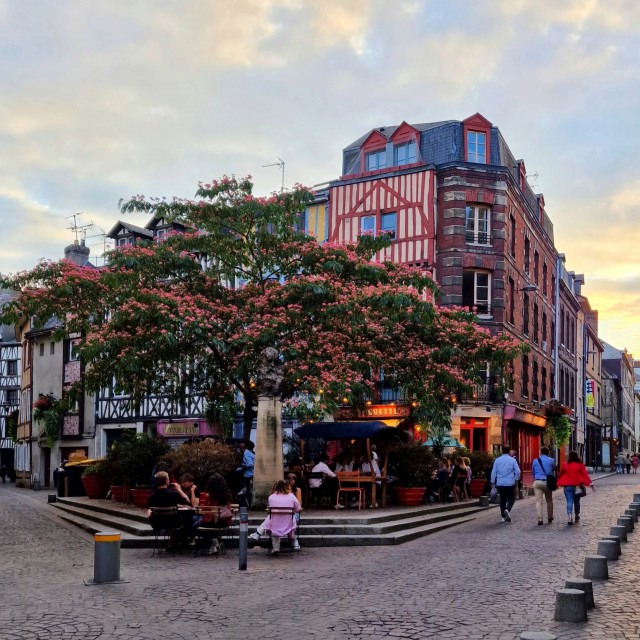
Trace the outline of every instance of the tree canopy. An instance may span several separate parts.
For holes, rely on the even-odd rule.
[[[329,412],[344,401],[360,407],[368,400],[382,371],[415,400],[416,412],[431,423],[449,413],[451,391],[470,386],[488,361],[502,366],[517,354],[519,346],[506,336],[491,336],[467,310],[433,305],[437,286],[425,271],[375,259],[377,252],[391,243],[390,237],[362,235],[355,244],[319,244],[299,228],[299,215],[313,194],[301,187],[266,198],[254,197],[250,178],[225,177],[209,184],[200,184],[195,199],[148,199],[141,195],[120,203],[121,212],[145,212],[167,221],[178,222],[188,230],[157,242],[144,242],[110,251],[105,268],[82,267],[68,261],[42,262],[30,271],[0,279],[1,284],[22,293],[2,309],[0,322],[15,322],[22,316],[36,316],[41,323],[52,316],[66,319],[58,334],[79,334],[78,353],[87,366],[84,383],[91,392],[113,385],[137,403],[147,394],[167,394],[179,399],[189,392],[202,392],[217,408],[233,402],[236,390],[244,399],[245,435],[250,427],[257,398],[258,367],[263,349],[275,346],[284,364],[283,398],[303,398],[307,412]]]

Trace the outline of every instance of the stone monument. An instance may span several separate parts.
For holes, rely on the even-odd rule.
[[[256,453],[254,472],[253,500],[254,506],[266,505],[269,496],[274,482],[283,478],[282,408],[281,393],[281,388],[284,377],[283,372],[283,366],[280,360],[278,351],[272,347],[268,347],[263,351],[258,373],[258,401],[257,420]]]

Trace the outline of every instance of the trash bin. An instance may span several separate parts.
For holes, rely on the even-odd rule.
[[[66,497],[65,488],[65,481],[66,473],[64,468],[60,467],[54,471],[54,477],[58,481],[56,482],[57,496],[60,497]]]

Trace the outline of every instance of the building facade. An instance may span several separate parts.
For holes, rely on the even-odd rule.
[[[15,414],[18,410],[20,393],[21,346],[16,337],[15,328],[5,325],[0,325],[0,465],[9,469],[14,469],[14,440],[9,428],[10,420],[15,419]]]

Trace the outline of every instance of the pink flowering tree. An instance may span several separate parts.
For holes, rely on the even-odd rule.
[[[438,287],[422,270],[386,262],[373,262],[376,252],[391,243],[388,237],[362,236],[355,245],[320,244],[299,230],[299,214],[313,194],[301,187],[266,198],[254,197],[250,179],[224,178],[209,184],[200,184],[195,199],[148,199],[140,195],[121,203],[122,212],[145,212],[186,225],[188,232],[170,236],[162,242],[123,247],[109,253],[105,268],[80,267],[68,261],[42,262],[30,271],[1,279],[0,284],[21,292],[20,297],[3,308],[1,322],[14,322],[23,315],[35,315],[43,321],[52,316],[65,319],[59,334],[80,333],[78,352],[87,365],[84,383],[92,392],[113,384],[136,403],[149,393],[166,394],[179,399],[189,392],[203,392],[218,409],[233,404],[236,391],[244,398],[244,435],[249,436],[257,402],[259,362],[264,348],[271,345],[281,354],[285,375],[282,393],[286,406],[300,417],[326,414],[345,402],[360,407],[373,395],[382,370],[413,397],[417,417],[433,425],[448,419],[452,389],[469,388],[488,361],[502,367],[519,352],[519,346],[504,336],[493,337],[476,323],[474,315],[460,309],[438,307],[430,302]]]

